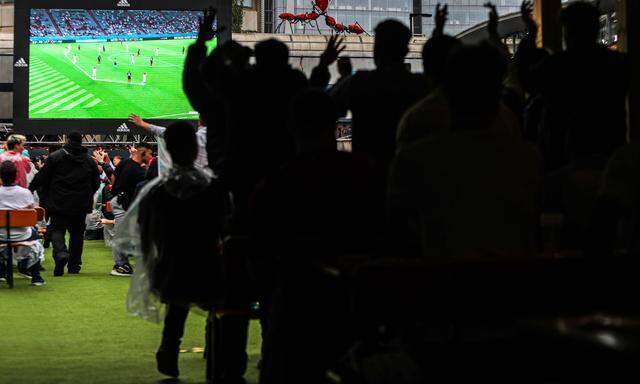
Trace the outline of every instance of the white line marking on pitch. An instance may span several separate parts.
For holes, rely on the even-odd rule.
[[[103,82],[116,83],[123,84],[127,84],[139,86],[143,86],[146,84],[132,82],[130,83],[126,81],[109,80],[105,79],[96,79],[94,80],[91,75],[79,66],[77,64],[73,64],[73,61],[72,64],[88,77],[90,79],[94,81]]]
[[[187,115],[198,115],[198,112],[196,111],[189,111],[191,112],[173,114],[167,115],[163,115],[151,117],[147,118],[149,119],[160,119],[174,117],[182,116]]]

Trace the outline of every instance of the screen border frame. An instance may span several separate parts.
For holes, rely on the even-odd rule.
[[[130,7],[118,7],[119,0],[92,0],[88,2],[84,0],[57,0],[54,5],[48,0],[15,0],[14,39],[14,63],[23,58],[28,65],[30,61],[30,9],[79,9],[148,10],[203,10],[209,7],[217,8],[217,25],[227,27],[218,37],[218,45],[231,40],[231,3],[227,0],[181,0],[177,2],[173,0],[127,0]],[[141,134],[145,132],[128,122],[127,118],[115,119],[30,119],[28,111],[29,97],[29,67],[18,67],[14,66],[13,118],[14,132],[39,135],[64,134],[71,131],[77,131],[83,134],[102,134],[111,135],[134,134]],[[176,120],[149,120],[152,124],[166,126]],[[117,131],[124,123],[129,131]]]

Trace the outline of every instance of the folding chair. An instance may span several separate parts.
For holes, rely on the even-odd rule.
[[[35,226],[38,222],[39,217],[44,218],[44,209],[39,208],[37,209],[7,210],[0,210],[0,227],[3,227],[7,233],[7,239],[10,239],[11,233],[11,229]],[[15,247],[22,246],[23,242],[12,242],[9,240],[4,241],[0,240],[0,250],[6,248],[7,257],[4,270],[5,270],[5,277],[8,284],[9,288],[13,288],[14,283],[13,278],[13,252]]]

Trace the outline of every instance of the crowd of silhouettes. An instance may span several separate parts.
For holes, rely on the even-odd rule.
[[[497,33],[498,14],[491,4],[488,39],[470,46],[446,34],[447,6],[436,7],[436,28],[423,49],[423,73],[412,73],[404,64],[413,35],[405,25],[395,20],[382,21],[375,29],[374,70],[353,72],[342,37],[332,36],[309,79],[290,66],[288,47],[275,38],[257,43],[253,50],[229,40],[207,56],[206,42],[217,34],[212,28],[215,10],[206,10],[197,41],[188,50],[183,78],[185,94],[207,124],[207,159],[217,178],[208,188],[194,179],[187,185],[166,184],[166,188],[185,190],[183,195],[156,191],[151,198],[172,209],[161,213],[145,203],[140,214],[147,247],[155,241],[160,253],[176,256],[182,244],[165,241],[166,225],[183,226],[185,212],[209,205],[214,225],[202,223],[198,233],[181,227],[181,238],[208,238],[205,246],[189,244],[190,253],[208,252],[221,258],[218,267],[193,256],[200,269],[210,267],[212,277],[225,275],[225,264],[231,259],[241,259],[252,284],[248,296],[263,303],[261,383],[323,382],[326,370],[344,354],[349,342],[336,315],[345,296],[326,287],[318,264],[339,263],[348,257],[409,257],[436,261],[527,259],[541,255],[540,216],[544,211],[564,214],[566,225],[556,250],[575,249],[605,257],[620,248],[637,252],[638,218],[640,159],[637,144],[628,144],[626,99],[632,74],[625,55],[598,45],[599,11],[589,2],[574,2],[561,11],[566,50],[555,53],[536,47],[537,25],[533,20],[531,1],[522,4],[522,17],[528,31],[513,57],[502,43]],[[192,286],[172,296],[172,280],[158,278],[163,299],[171,304],[158,361],[160,370],[176,377],[179,340],[186,313],[180,306],[211,301]],[[224,383],[244,382],[248,321],[239,317],[225,320],[225,346],[217,370]],[[167,147],[180,167],[189,167],[194,160],[195,138],[181,134],[175,125],[166,131]],[[335,122],[349,112],[352,117],[352,153],[337,151]],[[340,78],[331,85],[329,67],[338,61]],[[162,268],[166,275],[191,273],[170,268],[172,261]],[[206,271],[200,270],[197,281],[207,280]],[[612,231],[621,223],[627,224],[623,232]]]

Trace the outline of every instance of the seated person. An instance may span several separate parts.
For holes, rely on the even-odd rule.
[[[24,247],[19,247],[14,254],[14,258],[18,263],[18,269],[21,274],[31,277],[33,286],[40,286],[46,283],[39,273],[41,260],[43,259],[44,249],[40,243],[37,229],[26,227],[24,228],[12,228],[10,232],[10,239],[7,238],[7,232],[5,228],[0,228],[0,241],[22,242],[26,243]],[[15,164],[10,161],[5,161],[0,166],[0,179],[3,183],[0,187],[0,210],[7,210],[35,208],[36,204],[32,194],[29,190],[16,185],[17,169]],[[2,249],[3,254],[7,249]]]
[[[223,218],[222,199],[217,186],[210,177],[193,167],[199,150],[194,128],[187,123],[177,123],[168,127],[164,134],[167,149],[173,161],[173,166],[161,181],[141,192],[138,221],[140,227],[143,258],[143,262],[148,266],[151,292],[167,306],[161,345],[156,355],[158,370],[162,373],[175,378],[179,375],[178,364],[179,347],[190,305],[194,304],[211,309],[216,291],[217,275],[217,250],[222,225],[218,222]]]

